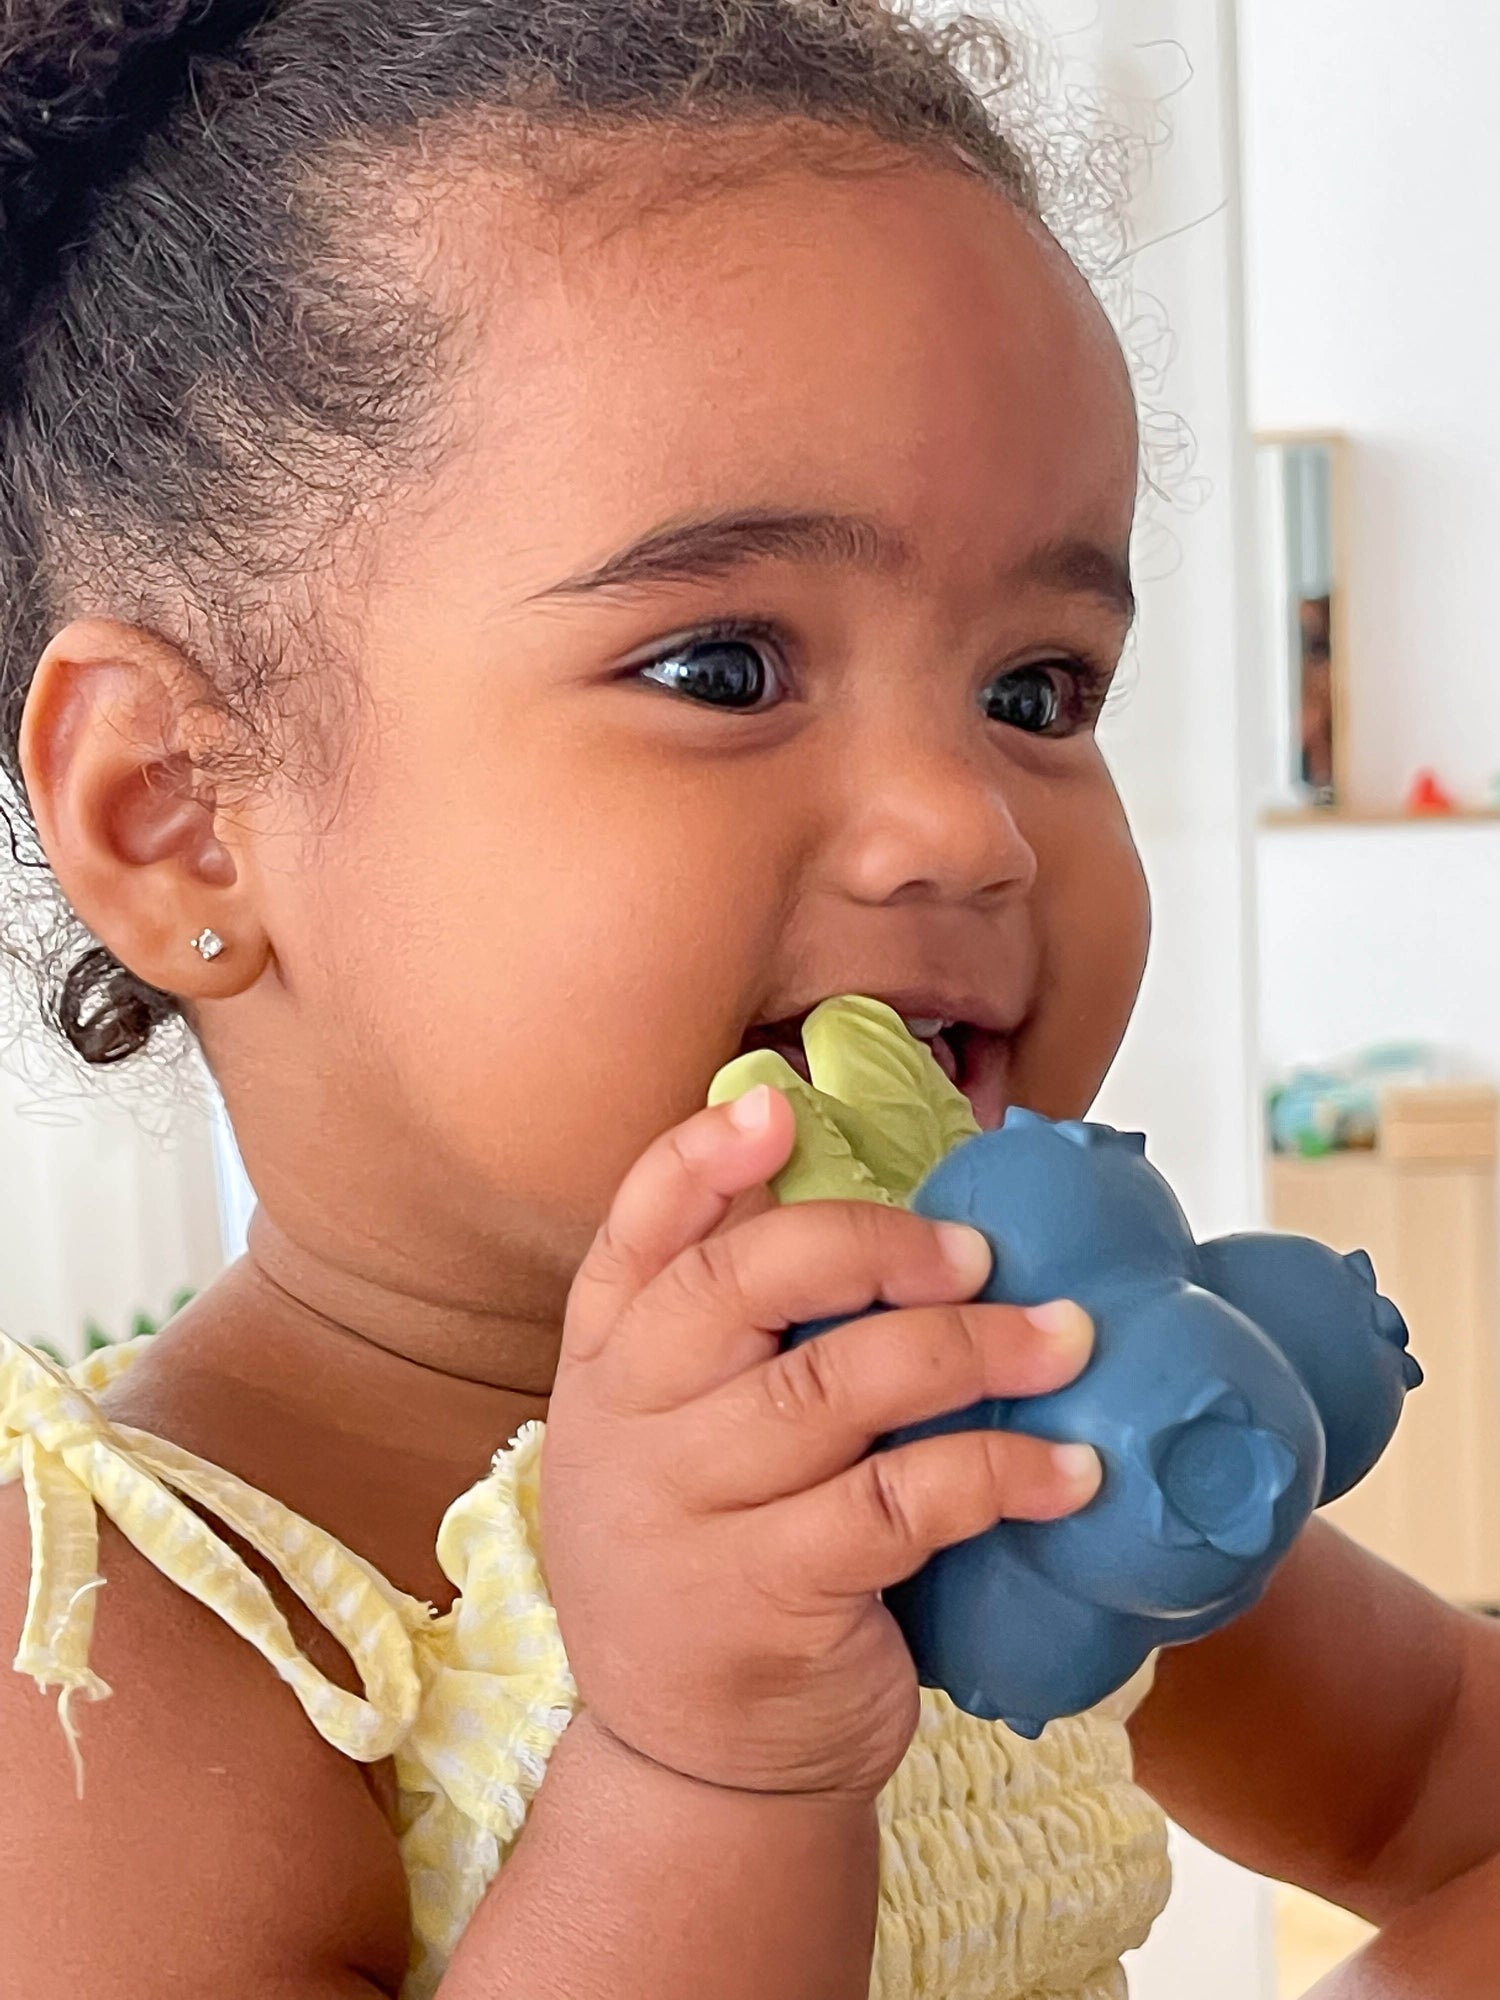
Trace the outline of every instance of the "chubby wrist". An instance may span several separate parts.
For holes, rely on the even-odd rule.
[[[572,1756],[587,1758],[602,1770],[614,1770],[625,1784],[659,1785],[666,1790],[681,1789],[729,1805],[780,1807],[824,1815],[832,1825],[839,1820],[857,1822],[868,1815],[873,1821],[879,1791],[860,1788],[814,1788],[799,1790],[726,1782],[683,1769],[621,1737],[590,1708],[580,1708],[563,1739],[572,1745]]]
[[[609,1783],[665,1804],[668,1800],[729,1821],[737,1814],[757,1824],[778,1820],[804,1822],[811,1828],[822,1827],[830,1837],[875,1841],[877,1793],[851,1790],[775,1790],[723,1783],[681,1770],[631,1745],[586,1707],[572,1721],[553,1758],[569,1767],[569,1779],[587,1770],[590,1787]]]
[[[524,1961],[524,1990],[595,2000],[673,2000],[709,1993],[722,2000],[866,2000],[876,1934],[879,1897],[879,1837],[875,1801],[827,1794],[760,1793],[726,1787],[681,1773],[637,1753],[584,1710],[562,1735],[513,1856],[501,1871],[447,1976],[457,2000],[522,1991],[504,1980]]]

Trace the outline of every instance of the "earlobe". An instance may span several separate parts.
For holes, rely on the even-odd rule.
[[[23,773],[43,849],[72,907],[101,943],[146,983],[192,1002],[228,998],[252,985],[270,961],[270,945],[253,904],[236,841],[244,837],[220,811],[212,781],[212,752],[219,730],[198,674],[179,651],[152,633],[108,619],[79,619],[54,636],[38,666],[26,705],[20,744]],[[220,941],[217,951],[202,948],[209,937]]]

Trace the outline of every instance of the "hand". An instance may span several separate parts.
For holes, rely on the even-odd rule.
[[[765,1089],[693,1119],[655,1144],[628,1176],[573,1288],[543,1459],[543,1515],[548,1578],[583,1700],[596,1720],[636,1752],[695,1779],[744,1790],[875,1795],[903,1757],[918,1718],[918,1686],[902,1636],[876,1593],[915,1572],[936,1551],[1006,1519],[1047,1520],[1075,1511],[1096,1493],[1101,1471],[1092,1450],[988,1431],[937,1436],[871,1456],[881,1434],[979,1401],[1052,1392],[1080,1373],[1093,1343],[1088,1318],[1074,1306],[1022,1309],[968,1303],[988,1278],[991,1253],[978,1233],[872,1204],[822,1203],[772,1210],[763,1187],[788,1159],[794,1131],[787,1101]],[[880,1300],[899,1310],[853,1322],[783,1354],[781,1336],[800,1321],[858,1313]]]

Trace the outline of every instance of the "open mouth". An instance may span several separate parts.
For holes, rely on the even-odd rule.
[[[1010,1106],[1011,1033],[929,1007],[925,1012],[872,993],[900,1015],[911,1036],[927,1046],[941,1070],[967,1099],[982,1130],[999,1129]],[[744,1038],[742,1050],[768,1049],[780,1054],[801,1077],[811,1080],[801,1030],[812,1008],[799,1014],[753,1027]]]

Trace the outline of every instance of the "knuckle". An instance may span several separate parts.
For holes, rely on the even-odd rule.
[[[886,1233],[884,1226],[896,1212],[881,1204],[863,1201],[811,1202],[783,1210],[777,1221],[785,1227],[788,1250],[809,1265],[833,1266],[862,1274],[877,1272],[883,1258]]]
[[[629,1279],[634,1274],[634,1262],[625,1244],[619,1237],[611,1218],[606,1218],[599,1228],[575,1278],[575,1288],[594,1289],[611,1287]]]
[[[879,1532],[900,1551],[915,1551],[925,1545],[908,1479],[900,1459],[885,1453],[876,1453],[863,1462],[861,1470],[864,1502],[874,1516]]]
[[[664,1284],[678,1306],[692,1313],[711,1313],[717,1316],[745,1305],[743,1283],[732,1235],[708,1237],[677,1257],[664,1275]]]
[[[956,1409],[978,1400],[986,1393],[988,1372],[985,1361],[984,1322],[962,1306],[933,1306],[907,1313],[887,1334],[894,1344],[892,1362],[912,1396],[925,1401],[939,1395],[947,1407]]]
[[[620,1246],[602,1229],[570,1284],[564,1320],[565,1355],[570,1365],[594,1360],[611,1337],[612,1330],[638,1290],[639,1279]]]
[[[703,1116],[701,1112],[669,1130],[660,1141],[661,1152],[658,1157],[670,1163],[670,1168],[691,1179],[698,1179],[703,1173],[704,1161],[694,1143],[694,1135],[700,1130]]]
[[[911,1219],[904,1210],[895,1209],[878,1202],[855,1202],[847,1205],[845,1212],[845,1227],[852,1247],[861,1258],[878,1264],[883,1263],[895,1252],[909,1245]]]
[[[972,1380],[976,1392],[982,1389],[986,1373],[986,1355],[994,1340],[993,1309],[962,1303],[937,1309],[940,1335],[950,1361],[956,1372],[962,1371],[966,1381]]]
[[[1005,1513],[1014,1500],[1021,1482],[1018,1471],[1025,1458],[1025,1447],[1012,1435],[989,1431],[975,1434],[979,1449],[976,1465],[976,1485],[981,1486],[988,1504],[996,1519]]]
[[[851,1276],[856,1274],[877,1294],[889,1296],[892,1285],[899,1286],[913,1303],[930,1288],[938,1289],[937,1264],[941,1262],[933,1224],[905,1210],[874,1202],[846,1203],[841,1220],[841,1254]]]
[[[777,1415],[798,1420],[826,1418],[843,1402],[843,1385],[838,1364],[836,1344],[825,1338],[815,1338],[782,1353],[765,1373],[766,1393]]]

